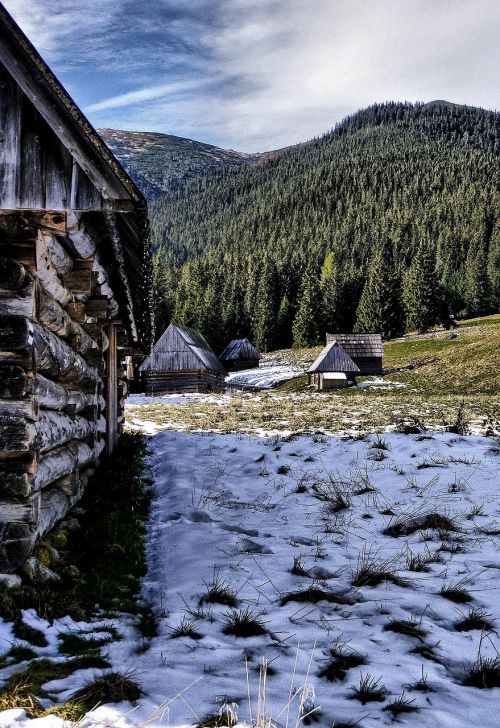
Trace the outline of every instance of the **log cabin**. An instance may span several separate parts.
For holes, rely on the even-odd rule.
[[[142,195],[4,7],[0,3],[0,572],[12,573],[30,556],[37,541],[60,521],[79,499],[103,450],[111,454],[123,427],[124,401],[127,392],[126,359],[149,351],[151,262],[148,239],[147,205]]]
[[[307,371],[309,383],[315,386],[319,390],[342,388],[347,387],[349,380],[354,382],[356,375],[360,373],[359,368],[335,339],[328,343]]]
[[[144,361],[139,368],[144,384],[145,393],[148,395],[174,393],[193,393],[219,391],[223,391],[226,371],[217,357],[201,333],[192,329],[171,323],[155,345],[152,352]]]
[[[326,343],[336,341],[357,366],[361,375],[382,375],[383,371],[383,347],[381,335],[373,333],[364,333],[348,334],[336,333],[332,334],[326,333]]]
[[[232,340],[224,349],[219,358],[224,367],[229,371],[239,371],[258,367],[261,357],[259,352],[247,338]]]

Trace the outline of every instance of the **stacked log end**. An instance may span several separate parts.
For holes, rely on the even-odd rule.
[[[109,404],[110,384],[117,389],[113,407],[116,412],[114,428],[119,434],[123,424],[123,401],[126,394],[126,380],[119,365],[111,367],[108,352],[109,332],[116,328],[110,321],[117,313],[118,307],[104,267],[99,260],[97,248],[75,217],[69,215],[64,235],[56,236],[40,217],[12,214],[0,218],[0,572],[13,572],[26,560],[38,540],[61,519],[79,498],[90,473],[106,444],[106,408]],[[116,332],[113,338],[116,353]]]

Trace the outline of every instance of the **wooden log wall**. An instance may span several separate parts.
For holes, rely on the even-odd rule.
[[[144,378],[145,392],[149,395],[169,393],[196,393],[219,392],[224,390],[224,375],[217,373],[200,370],[198,371],[153,372],[149,371],[144,373]]]
[[[114,324],[113,331],[117,371],[110,371],[107,358],[109,320],[118,314],[118,306],[105,269],[100,260],[97,247],[75,214],[69,213],[65,225],[61,227],[61,214],[56,229],[50,217],[24,213],[0,214],[0,572],[11,572],[20,567],[32,551],[36,541],[58,522],[79,498],[86,482],[106,444],[106,397],[110,380],[116,388],[114,427],[118,435],[123,425],[123,401],[126,394],[126,370],[118,365],[122,353]]]

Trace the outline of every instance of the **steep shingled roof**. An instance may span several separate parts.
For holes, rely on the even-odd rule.
[[[229,361],[242,360],[246,361],[251,360],[259,360],[262,358],[259,352],[247,338],[242,339],[236,339],[231,341],[225,348],[219,358],[223,361]]]
[[[340,345],[349,357],[356,358],[383,358],[383,348],[381,334],[369,333],[346,334],[336,333],[330,334],[326,333],[326,339],[327,343],[335,341]]]
[[[346,353],[337,341],[331,341],[326,346],[315,361],[308,370],[308,373],[323,372],[340,372],[355,373],[360,371],[358,367]]]
[[[201,333],[193,329],[176,325],[172,323],[167,328],[155,345],[153,351],[145,360],[140,367],[140,372],[183,371],[190,371],[203,370],[226,374],[225,369]]]

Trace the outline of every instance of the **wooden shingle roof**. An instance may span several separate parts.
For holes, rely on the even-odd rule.
[[[360,371],[358,367],[340,345],[335,341],[331,341],[326,346],[315,361],[308,370],[308,373],[323,372],[339,372],[356,373]]]
[[[348,356],[355,359],[370,358],[383,358],[383,348],[381,335],[372,333],[344,334],[338,333],[330,334],[326,333],[326,339],[327,343],[335,341],[341,346]]]
[[[190,328],[176,325],[170,324],[157,342],[152,352],[145,360],[140,367],[140,372],[183,371],[195,371],[202,370],[225,374],[225,369],[201,333]]]
[[[245,339],[239,339],[233,340],[229,343],[221,354],[220,359],[224,361],[247,360],[261,360],[261,355],[258,351],[248,339],[244,338]]]

